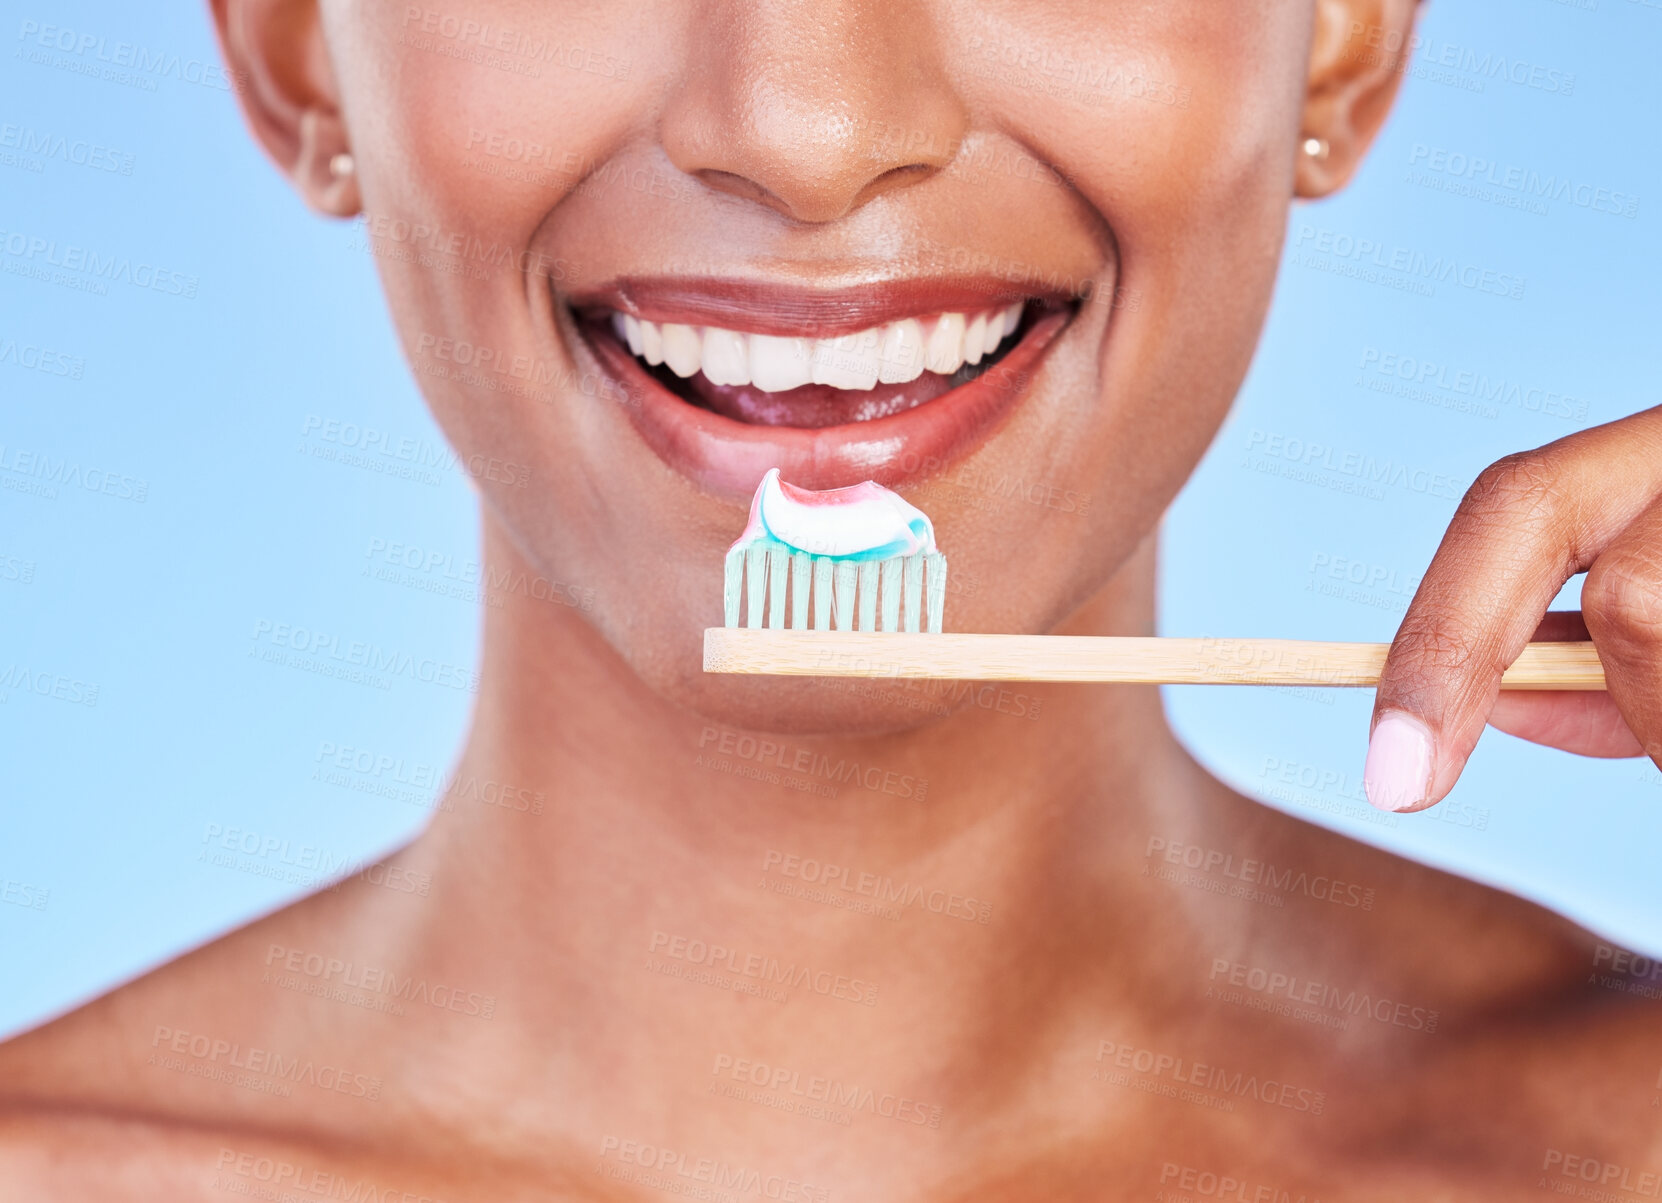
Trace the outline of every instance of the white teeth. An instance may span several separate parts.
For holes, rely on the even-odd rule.
[[[1002,311],[993,311],[988,314],[982,345],[983,355],[991,355],[997,348],[1005,336],[1003,316]]]
[[[879,331],[867,330],[829,340],[815,340],[812,358],[812,383],[828,385],[842,389],[863,391],[871,389],[878,382],[879,364],[878,359]]]
[[[664,362],[675,374],[683,378],[689,377],[700,371],[702,341],[699,330],[685,324],[665,323],[662,328]]]
[[[751,382],[747,335],[716,327],[704,327],[701,369],[711,382],[720,385],[745,385]]]
[[[984,353],[987,320],[985,314],[976,314],[969,323],[964,334],[963,349],[965,361],[972,365],[979,363]]]
[[[661,330],[657,324],[649,321],[640,321],[640,330],[642,345],[641,353],[650,365],[657,366],[664,363],[664,354]]]
[[[1013,303],[1004,310],[1003,315],[1002,332],[1006,336],[1014,332],[1020,324],[1024,309],[1024,304],[1018,301]]]
[[[811,382],[811,347],[807,339],[753,334],[749,336],[752,383],[759,389],[766,392],[786,391]]]
[[[925,369],[925,349],[921,323],[916,319],[907,319],[885,327],[882,344],[878,353],[878,380],[883,383],[905,383],[916,379]]]
[[[684,379],[701,371],[712,384],[734,386],[752,385],[763,392],[781,392],[814,383],[851,391],[867,391],[879,384],[909,383],[926,371],[949,376],[993,353],[1019,326],[1025,306],[1021,301],[1003,308],[975,313],[947,313],[928,319],[909,318],[834,338],[816,339],[751,334],[719,327],[653,322],[615,311],[610,322],[619,339],[651,366],[664,365]]]
[[[947,313],[940,318],[928,337],[926,366],[929,371],[949,376],[958,371],[964,360],[963,347],[964,343],[965,319],[963,314]]]

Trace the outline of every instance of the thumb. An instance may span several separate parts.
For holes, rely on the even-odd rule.
[[[1540,452],[1504,459],[1485,471],[1463,499],[1393,641],[1379,682],[1363,780],[1369,803],[1385,811],[1415,811],[1437,803],[1452,789],[1482,732],[1499,693],[1502,674],[1529,641],[1553,597],[1575,567],[1568,549],[1577,542],[1575,507],[1568,504],[1555,468]]]

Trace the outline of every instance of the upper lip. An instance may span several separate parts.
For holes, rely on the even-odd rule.
[[[809,288],[792,284],[726,277],[621,277],[606,284],[572,294],[567,301],[574,310],[615,309],[646,320],[708,326],[767,335],[832,338],[907,318],[947,312],[972,312],[1032,299],[1060,305],[1074,299],[1071,293],[993,277],[943,277],[893,279],[832,288]]]

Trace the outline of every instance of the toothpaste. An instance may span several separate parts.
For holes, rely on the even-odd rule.
[[[747,526],[732,548],[771,547],[837,560],[867,561],[937,552],[930,518],[892,491],[872,481],[825,491],[803,489],[783,482],[776,467],[766,473],[754,496]]]

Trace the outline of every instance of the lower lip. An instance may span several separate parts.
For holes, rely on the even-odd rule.
[[[663,462],[709,490],[747,502],[767,470],[778,466],[785,481],[818,491],[873,480],[892,488],[937,472],[981,445],[1026,396],[1041,357],[1072,314],[1060,309],[1038,316],[1015,347],[982,375],[912,409],[876,420],[815,428],[751,425],[692,406],[664,387],[609,333],[585,331],[585,340],[609,375],[625,388],[631,400],[624,408],[633,427]]]

